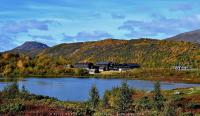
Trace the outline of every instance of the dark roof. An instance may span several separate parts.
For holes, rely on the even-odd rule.
[[[113,63],[111,62],[98,62],[95,64],[100,65],[107,65]]]
[[[140,67],[140,65],[138,64],[129,64],[123,63],[125,64],[115,64],[114,67],[119,68],[133,68]]]
[[[138,64],[126,64],[129,66],[141,66]]]
[[[74,67],[77,68],[91,68],[95,65],[93,63],[87,62],[85,63],[78,63],[74,64]]]
[[[90,62],[85,62],[83,63],[74,63],[77,64],[86,64],[84,65],[89,64],[94,64]]]

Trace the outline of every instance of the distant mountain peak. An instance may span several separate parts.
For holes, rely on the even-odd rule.
[[[27,51],[32,50],[45,49],[50,47],[45,44],[39,42],[33,41],[26,41],[26,42],[22,44],[22,45],[15,48],[14,50],[23,50]]]
[[[113,41],[118,39],[108,38],[101,41]]]
[[[172,37],[166,39],[168,40],[183,41],[195,43],[200,43],[200,29],[196,30],[188,32],[182,33]]]
[[[26,54],[32,56],[33,56],[39,53],[43,50],[48,48],[50,47],[45,44],[39,42],[33,41],[27,41],[25,42],[21,45],[9,51],[7,51],[5,52],[11,53],[22,54]]]
[[[200,29],[196,29],[198,30],[194,30],[189,32],[184,32],[187,33],[200,33]]]

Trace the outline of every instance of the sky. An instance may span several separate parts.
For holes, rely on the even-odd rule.
[[[108,38],[123,39],[152,38],[159,39],[164,39],[175,35],[184,32],[200,29],[200,0],[0,0],[0,52],[8,50],[20,45],[27,41],[35,41],[44,43],[50,46],[53,46],[62,43],[67,43],[87,41],[94,41]]]

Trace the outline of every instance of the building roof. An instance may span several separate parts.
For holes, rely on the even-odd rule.
[[[77,64],[94,64],[90,62],[84,62],[82,63],[74,63]]]
[[[132,64],[126,64],[129,66],[141,66],[139,64],[135,64],[131,63]]]
[[[107,65],[113,63],[111,62],[98,62],[95,64],[100,65]]]

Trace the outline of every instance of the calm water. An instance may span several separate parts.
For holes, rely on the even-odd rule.
[[[120,86],[120,85],[122,81],[121,79],[104,79],[86,78],[82,79],[78,78],[26,78],[18,81],[19,86],[22,87],[23,85],[32,93],[36,94],[45,95],[57,98],[60,100],[79,101],[83,101],[88,99],[88,93],[92,85],[96,84],[96,85],[101,95],[101,97],[106,89],[111,89],[114,87]],[[130,86],[137,89],[149,90],[153,90],[153,86],[154,82],[150,81],[138,80],[129,80],[127,81],[129,85]],[[200,86],[200,84],[191,84],[179,83],[175,83],[161,82],[161,88],[167,90],[177,88]],[[6,85],[12,83],[10,82],[0,82],[0,90],[2,90]]]

